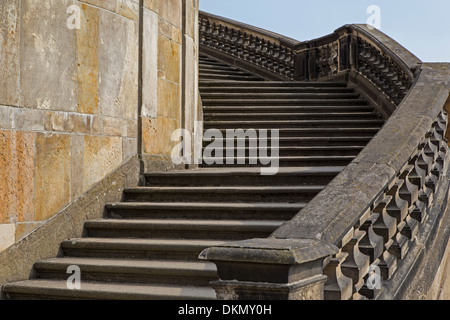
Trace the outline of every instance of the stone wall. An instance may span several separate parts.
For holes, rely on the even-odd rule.
[[[198,10],[198,0],[13,0],[2,0],[0,6],[0,251],[17,242],[80,197],[138,153],[162,159],[169,165],[172,131],[186,125],[197,111],[196,56],[197,40],[195,22]],[[78,21],[75,9],[75,5],[80,11],[79,27],[73,23]]]
[[[178,142],[171,139],[172,133],[179,128],[185,128],[193,132],[195,119],[197,120],[197,107],[193,108],[190,106],[198,106],[198,72],[198,30],[196,21],[198,20],[198,0],[145,0],[143,10],[142,89],[143,87],[141,115],[142,131],[141,151],[145,163],[147,167],[153,163],[156,154],[163,162],[170,164],[170,156],[173,148]]]

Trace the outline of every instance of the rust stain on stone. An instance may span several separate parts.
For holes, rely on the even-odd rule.
[[[34,166],[35,156],[34,152],[35,140],[35,134],[30,132],[23,132],[7,131],[0,131],[0,223],[23,222],[34,221],[34,192],[33,188],[34,184]]]
[[[44,134],[38,133],[36,139],[36,163],[35,204],[36,208],[35,213],[37,222],[46,220],[55,214],[65,205],[69,203],[70,199],[70,185],[71,163],[71,140],[70,135],[60,134]]]
[[[142,119],[142,125],[143,145],[145,154],[160,155],[171,155],[173,149],[177,143],[171,140],[173,132],[180,127],[178,120],[163,118],[159,117],[156,119]]]
[[[78,112],[83,113],[94,114],[98,114],[98,80],[99,68],[98,53],[99,31],[99,13],[98,9],[89,6],[83,5],[83,17],[81,29],[78,32],[77,42],[78,58],[78,83],[79,87],[78,100]]]

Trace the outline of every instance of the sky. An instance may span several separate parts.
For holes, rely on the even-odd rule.
[[[450,0],[200,0],[200,10],[269,30],[300,41],[306,41],[327,35],[345,24],[370,22],[370,24],[379,23],[380,30],[388,35],[414,54],[424,62],[450,62]],[[377,20],[376,11],[368,11],[369,7],[374,5],[379,7],[379,20]]]

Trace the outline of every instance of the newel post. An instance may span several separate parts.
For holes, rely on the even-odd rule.
[[[200,259],[208,260],[216,264],[219,280],[211,283],[216,291],[218,300],[324,300],[324,285],[328,278],[323,273],[324,264],[328,263],[330,257],[338,252],[338,248],[328,243],[314,240],[294,240],[270,239],[256,239],[230,243],[217,247],[208,248],[200,254]]]

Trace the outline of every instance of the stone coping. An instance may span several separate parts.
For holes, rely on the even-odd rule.
[[[216,20],[223,24],[228,25],[236,29],[248,32],[252,34],[257,35],[268,40],[271,40],[279,44],[283,44],[289,47],[294,47],[302,43],[302,42],[267,30],[257,27],[240,22],[230,19],[202,11],[199,11],[199,18],[205,17],[211,20]]]
[[[272,236],[273,238],[300,239],[317,239],[338,245],[342,239],[347,234],[370,207],[373,202],[394,182],[402,168],[407,164],[417,147],[439,115],[447,101],[449,96],[449,87],[445,85],[450,78],[450,64],[424,64],[419,78],[409,94],[375,137],[348,167],[342,171],[339,175],[292,220],[279,228]]]
[[[216,261],[223,261],[246,262],[266,264],[291,265],[302,264],[320,259],[325,255],[330,255],[335,254],[339,251],[338,248],[328,243],[314,240],[310,240],[270,239],[255,239],[228,243],[224,245],[207,249],[200,254],[200,259],[205,259]]]

